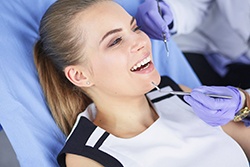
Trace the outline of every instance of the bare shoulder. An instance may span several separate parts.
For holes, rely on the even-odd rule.
[[[66,166],[69,167],[84,167],[82,166],[87,167],[103,167],[102,165],[95,161],[91,159],[86,157],[73,154],[66,154]]]

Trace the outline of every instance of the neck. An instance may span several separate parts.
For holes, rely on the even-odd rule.
[[[126,138],[132,137],[142,132],[146,129],[153,123],[154,123],[158,116],[150,105],[146,97],[142,96],[140,97],[127,100],[120,100],[120,102],[117,98],[115,101],[103,102],[103,101],[99,103],[95,102],[96,107],[98,112],[94,121],[94,123],[104,129],[110,133],[119,137]]]

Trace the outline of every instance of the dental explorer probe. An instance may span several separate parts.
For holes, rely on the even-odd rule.
[[[168,94],[181,95],[190,95],[190,92],[176,91],[166,91],[162,90],[153,82],[151,82],[154,87],[160,92]],[[225,95],[208,94],[204,94],[210,97],[217,98],[229,99],[233,97]]]
[[[162,33],[163,38],[163,42],[164,42],[167,54],[167,58],[169,55],[168,42],[167,40],[166,33]],[[158,11],[161,16],[162,17],[163,17],[161,8],[160,7],[159,1],[161,0],[156,0],[157,2]]]

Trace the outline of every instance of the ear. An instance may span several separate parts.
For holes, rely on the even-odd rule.
[[[89,79],[91,79],[86,75],[84,75],[88,73],[86,72],[85,74],[82,69],[82,68],[79,67],[74,65],[70,65],[72,66],[67,66],[64,70],[65,75],[70,82],[79,87],[89,87],[93,85],[93,83],[91,83]]]

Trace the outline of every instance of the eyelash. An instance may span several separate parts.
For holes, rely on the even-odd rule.
[[[133,29],[134,32],[141,29],[141,26],[138,26]]]
[[[111,47],[115,45],[118,44],[122,41],[122,37],[120,37],[116,39],[108,46]],[[142,27],[138,26],[134,28],[133,31],[134,32],[138,30],[140,30],[140,28]]]
[[[115,45],[118,44],[122,41],[122,37],[120,37],[116,39],[108,46],[111,47]]]

